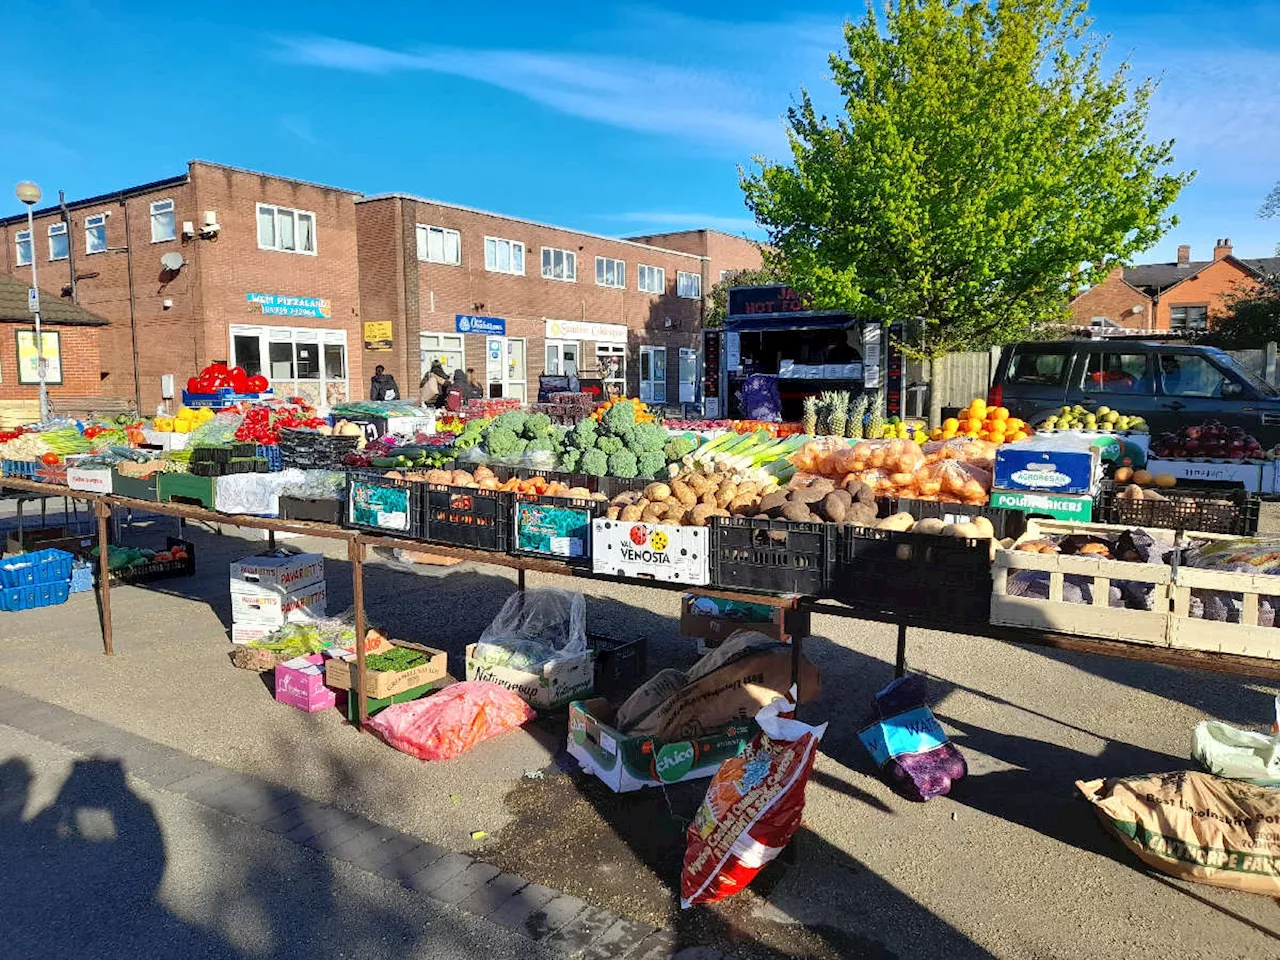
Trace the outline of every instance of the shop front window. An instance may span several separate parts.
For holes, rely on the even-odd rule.
[[[243,367],[249,375],[261,374],[267,377],[277,397],[284,398],[298,396],[316,407],[327,407],[350,397],[347,361],[346,331],[242,325],[234,325],[230,331],[232,363]]]
[[[598,343],[596,347],[596,355],[598,374],[603,383],[606,394],[612,396],[626,396],[626,349],[624,345]]]

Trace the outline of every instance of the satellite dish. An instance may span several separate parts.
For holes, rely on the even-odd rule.
[[[164,269],[171,272],[177,272],[187,263],[181,254],[176,252],[170,252],[164,254],[161,258],[161,264]]]

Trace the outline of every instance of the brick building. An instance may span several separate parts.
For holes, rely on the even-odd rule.
[[[1255,283],[1258,278],[1280,272],[1280,257],[1262,258],[1238,258],[1233,253],[1230,239],[1222,239],[1215,244],[1213,260],[1192,261],[1190,245],[1180,245],[1176,262],[1113,268],[1105,280],[1079,295],[1071,304],[1076,323],[1082,326],[1105,327],[1113,326],[1138,330],[1191,332],[1207,329],[1214,316],[1222,311],[1229,296]]]
[[[97,407],[101,399],[100,342],[109,321],[61,300],[55,291],[43,290],[41,300],[42,337],[45,341],[46,383],[51,406],[58,412],[74,412]],[[33,316],[28,310],[28,282],[0,275],[0,428],[38,420],[39,404],[39,382]]]
[[[35,237],[28,236],[25,214],[0,220],[0,271],[25,283],[34,255],[46,302],[71,302],[111,322],[101,330],[95,371],[102,394],[131,399],[148,413],[161,401],[161,376],[172,373],[177,391],[205,364],[218,358],[270,377],[278,394],[300,394],[314,401],[361,392],[360,327],[354,202],[356,193],[194,160],[183,175],[35,211]],[[13,352],[0,344],[0,355]]]
[[[473,369],[489,395],[534,399],[541,373],[575,373],[653,403],[694,402],[701,384],[698,357],[704,294],[719,277],[718,271],[759,264],[759,252],[753,243],[712,231],[692,231],[651,238],[615,239],[402,194],[362,198],[357,203],[362,308],[366,321],[390,323],[392,336],[364,354],[366,370],[378,362],[394,373],[404,392],[416,384],[435,358],[451,373],[458,367]]]

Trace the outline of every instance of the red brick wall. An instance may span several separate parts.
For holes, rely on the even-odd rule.
[[[1211,325],[1215,316],[1221,313],[1228,296],[1243,289],[1256,285],[1256,281],[1250,273],[1231,260],[1217,260],[1176,286],[1163,292],[1160,296],[1156,309],[1157,326],[1161,329],[1171,329],[1171,308],[1177,306],[1207,306]]]
[[[49,324],[44,326],[44,332],[59,332],[63,385],[48,385],[49,396],[56,401],[59,396],[76,397],[101,395],[99,336],[108,328],[63,326]],[[18,375],[16,333],[20,330],[35,330],[31,324],[0,323],[0,400],[38,400],[38,385],[18,385]]]
[[[1117,267],[1109,273],[1105,281],[1097,284],[1077,297],[1070,303],[1076,324],[1088,326],[1095,317],[1104,317],[1123,326],[1138,328],[1148,328],[1153,326],[1151,300],[1146,295],[1123,281],[1121,268]],[[1135,313],[1133,307],[1141,307],[1141,313]]]

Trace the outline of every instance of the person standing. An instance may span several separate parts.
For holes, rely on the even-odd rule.
[[[370,399],[376,401],[387,401],[400,399],[400,392],[393,375],[387,374],[383,365],[377,365],[370,384]]]
[[[449,387],[449,378],[439,359],[435,359],[428,371],[421,379],[419,387],[419,400],[422,407],[439,406],[444,399]]]

